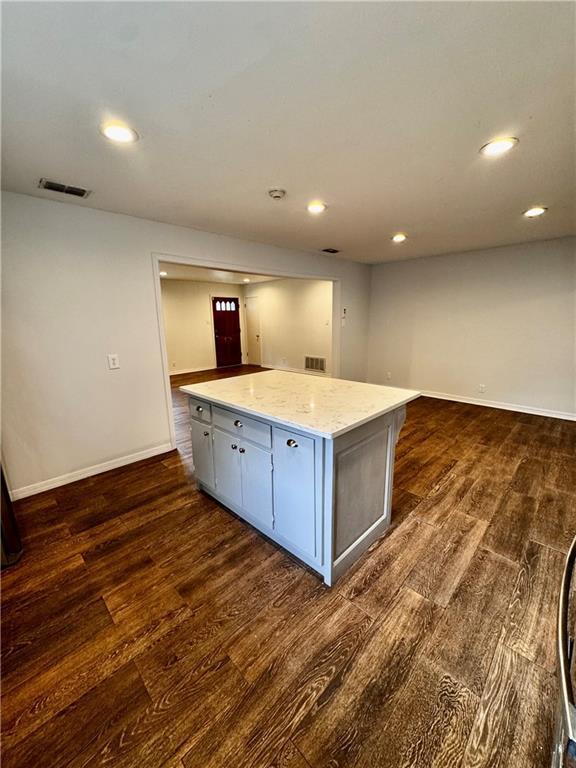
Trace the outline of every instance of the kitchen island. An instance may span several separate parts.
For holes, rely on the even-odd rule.
[[[274,370],[180,387],[189,397],[193,457],[196,479],[200,488],[315,570],[329,586],[390,526],[395,446],[405,418],[405,404],[419,396],[420,392],[311,375]]]

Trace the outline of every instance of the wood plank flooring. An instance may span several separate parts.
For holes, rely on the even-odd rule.
[[[2,576],[2,720],[3,760],[6,768],[85,766],[197,768],[376,768],[548,768],[555,697],[554,614],[565,551],[576,532],[576,423],[424,398],[410,404],[397,452],[392,529],[330,590],[318,578],[193,486],[186,400],[175,387],[173,395],[179,450],[18,502],[15,509],[27,549],[21,562]],[[262,370],[244,365],[236,369],[175,377],[172,385]]]

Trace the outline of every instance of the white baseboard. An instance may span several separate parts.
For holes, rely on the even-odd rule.
[[[181,375],[184,374],[200,372],[210,370],[212,370],[216,368],[215,364],[214,366],[208,366],[198,367],[190,369],[180,369],[176,370],[170,369],[169,372],[169,376]]]
[[[576,413],[563,412],[528,406],[487,400],[451,394],[428,391],[422,391],[422,395],[438,399],[449,400],[469,404],[530,414],[572,421],[576,421]]]
[[[10,494],[12,500],[17,500],[65,485],[72,482],[92,476],[164,453],[171,451],[174,447],[169,443],[165,443],[158,446],[108,461],[33,484],[12,490]]]

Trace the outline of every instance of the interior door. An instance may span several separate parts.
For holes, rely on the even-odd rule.
[[[233,297],[212,297],[212,306],[214,325],[216,357],[216,363],[218,367],[241,365],[242,361],[240,327],[239,300]]]
[[[257,296],[252,296],[245,299],[246,321],[246,327],[248,354],[248,363],[255,365],[261,365],[261,331],[259,305],[259,301]]]

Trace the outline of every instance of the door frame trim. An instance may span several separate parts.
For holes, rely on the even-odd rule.
[[[258,273],[280,278],[318,280],[332,282],[332,370],[331,375],[336,378],[340,377],[341,365],[341,317],[342,313],[341,278],[333,275],[314,274],[272,269],[263,269],[259,266],[226,262],[204,258],[180,255],[166,252],[151,251],[151,262],[157,325],[161,356],[161,363],[164,381],[166,411],[168,420],[171,447],[176,449],[176,436],[173,413],[169,366],[164,328],[159,263],[164,262],[244,273]]]

